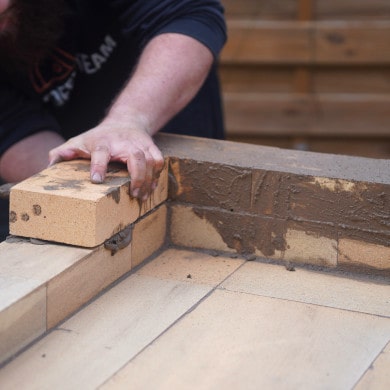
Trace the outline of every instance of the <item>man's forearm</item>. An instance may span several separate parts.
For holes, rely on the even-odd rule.
[[[207,76],[213,61],[213,55],[207,47],[190,37],[179,34],[167,33],[155,37],[145,48],[134,73],[112,106],[103,122],[110,123],[121,126],[136,126],[145,130],[152,135],[165,125],[170,119],[190,102],[202,85]]]
[[[64,142],[64,140],[58,133],[47,131],[42,131],[25,138],[11,146],[0,158],[0,175],[3,180],[9,182],[18,182],[25,179],[47,167],[48,163],[48,151]]]

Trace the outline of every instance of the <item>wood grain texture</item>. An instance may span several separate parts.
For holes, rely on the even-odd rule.
[[[388,108],[390,104],[390,95],[380,94],[323,94],[315,95],[311,94],[257,93],[224,93],[224,100],[228,134],[283,136],[295,135],[330,136],[348,136],[352,137],[369,135],[371,137],[390,137],[390,112]]]
[[[322,151],[320,136],[326,143],[327,137],[348,135],[353,141],[363,136],[372,144],[380,136],[390,146],[389,114],[387,109],[390,91],[390,3],[386,0],[374,0],[369,2],[362,0],[323,1],[319,0],[287,0],[279,2],[248,0],[239,3],[231,0],[222,0],[226,10],[229,39],[222,53],[220,67],[225,106],[227,134],[228,138],[236,140],[250,139],[259,144],[261,137],[292,137],[293,141],[285,144],[312,146],[316,136],[318,146],[312,151]],[[335,153],[367,155],[349,145],[345,148],[336,147]],[[306,95],[303,99],[308,103],[302,103],[302,96],[288,97],[288,93]],[[390,152],[372,154],[378,157],[390,157]],[[270,138],[271,145],[282,144]],[[280,96],[270,96],[269,93],[280,93]],[[230,93],[243,93],[233,97]],[[252,94],[258,94],[258,98],[253,98]]]

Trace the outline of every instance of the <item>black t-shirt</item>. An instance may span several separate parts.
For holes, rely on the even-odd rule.
[[[169,32],[179,33],[191,36],[206,45],[212,52],[216,60],[226,39],[226,29],[223,16],[223,9],[219,1],[215,0],[132,0],[68,0],[71,11],[66,18],[64,32],[57,46],[39,66],[34,68],[26,77],[10,78],[0,75],[0,155],[14,143],[27,136],[42,130],[52,130],[60,133],[67,139],[97,125],[131,73],[144,46],[155,36]],[[223,138],[223,122],[218,81],[215,64],[202,88],[190,104],[164,127],[163,131],[214,138]]]

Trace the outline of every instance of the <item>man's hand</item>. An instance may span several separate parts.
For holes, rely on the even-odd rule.
[[[146,46],[142,53],[135,71],[112,105],[103,121],[96,127],[72,139],[51,151],[49,156],[51,164],[63,160],[78,158],[91,158],[91,180],[96,183],[101,183],[104,179],[109,161],[118,161],[126,163],[131,177],[131,195],[145,200],[155,188],[158,177],[163,167],[163,156],[151,138],[161,128],[176,114],[189,103],[202,85],[208,74],[213,61],[212,53],[205,45],[190,37],[172,32],[155,36]]]
[[[51,150],[49,154],[50,165],[60,161],[78,158],[86,158],[91,160],[91,167],[90,169],[91,181],[95,183],[102,183],[105,178],[107,170],[107,166],[110,161],[118,161],[126,164],[131,178],[131,182],[130,191],[133,196],[145,200],[149,197],[150,193],[156,188],[158,179],[164,164],[164,160],[162,154],[155,144],[147,131],[116,124],[103,122],[96,127],[69,140],[62,145]]]

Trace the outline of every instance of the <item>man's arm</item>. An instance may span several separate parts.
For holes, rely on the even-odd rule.
[[[38,172],[47,166],[48,162],[48,153],[52,148],[57,146],[65,141],[59,134],[59,126],[57,122],[42,106],[39,100],[28,96],[8,82],[4,82],[2,77],[0,84],[0,176],[3,180],[14,183],[22,180]]]
[[[46,168],[48,163],[48,154],[51,149],[63,143],[64,139],[57,133],[49,131],[42,131],[29,136],[14,144],[4,152],[0,159],[0,175],[3,180],[10,183],[15,183],[21,181]]]
[[[163,156],[152,140],[152,136],[171,118],[190,102],[202,85],[213,62],[213,55],[207,47],[198,41],[186,35],[170,33],[155,36],[146,46],[134,73],[110,109],[105,119],[96,127],[70,140],[50,152],[50,163],[79,157],[91,159],[91,181],[99,183],[105,179],[108,161],[119,161],[126,163],[131,177],[131,194],[145,200],[154,188],[163,166]]]

